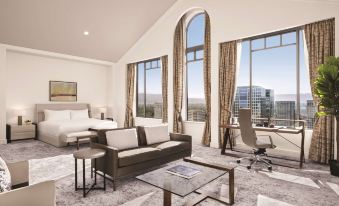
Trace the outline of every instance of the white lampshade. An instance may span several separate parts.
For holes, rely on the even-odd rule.
[[[98,107],[98,112],[101,113],[106,113],[107,109],[104,107],[100,107],[99,109]]]
[[[26,114],[26,110],[22,109],[16,109],[18,110],[14,110],[14,115],[17,116],[25,116]]]

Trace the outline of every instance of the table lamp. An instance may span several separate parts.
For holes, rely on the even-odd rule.
[[[15,110],[14,112],[17,117],[18,115],[18,125],[22,125],[22,117],[26,115],[26,111],[22,109],[18,109],[20,110]]]

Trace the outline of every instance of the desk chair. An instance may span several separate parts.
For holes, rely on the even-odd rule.
[[[262,162],[267,165],[269,170],[272,170],[271,162],[272,161],[267,158],[266,149],[268,148],[273,149],[277,147],[273,144],[271,136],[267,135],[261,135],[261,136],[265,136],[269,138],[270,142],[270,143],[265,142],[257,138],[257,137],[261,137],[259,135],[257,136],[252,126],[251,115],[251,109],[247,108],[241,108],[239,111],[239,122],[241,134],[242,139],[245,144],[253,148],[253,155],[252,157],[248,157],[242,158],[237,160],[237,163],[239,163],[244,159],[249,159],[252,163],[246,168],[251,169],[252,165],[257,163],[258,162]]]

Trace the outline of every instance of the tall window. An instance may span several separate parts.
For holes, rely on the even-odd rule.
[[[188,24],[186,32],[187,32],[186,41],[186,82],[187,104],[187,121],[205,121],[206,115],[206,111],[204,91],[204,78],[203,65],[204,47],[205,13],[201,13],[196,15],[192,18]]]
[[[269,118],[295,120],[301,119],[307,121],[307,126],[309,129],[313,128],[315,109],[312,98],[308,72],[306,68],[304,57],[304,49],[302,32],[297,29],[288,31],[276,33],[272,35],[266,35],[250,39],[242,42],[242,50],[240,66],[237,84],[237,88],[233,111],[234,116],[238,116],[239,108],[246,107],[252,108],[252,117],[255,124],[263,124],[263,120],[257,118]],[[277,121],[273,124],[280,126],[293,127],[299,125],[292,121]]]
[[[162,105],[163,107],[162,98],[162,71],[161,67],[160,58],[145,61],[137,63],[137,117],[156,118],[162,118]]]

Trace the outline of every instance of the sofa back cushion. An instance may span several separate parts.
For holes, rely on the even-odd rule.
[[[11,178],[9,170],[4,160],[0,157],[0,193],[11,190]]]
[[[147,143],[149,145],[162,142],[169,141],[170,139],[169,133],[168,130],[168,125],[162,125],[160,126],[150,126],[144,127]]]
[[[107,131],[106,133],[107,145],[119,149],[117,150],[122,150],[127,149],[134,148],[138,147],[138,141],[137,132],[135,128],[129,128],[131,129],[115,130]]]

